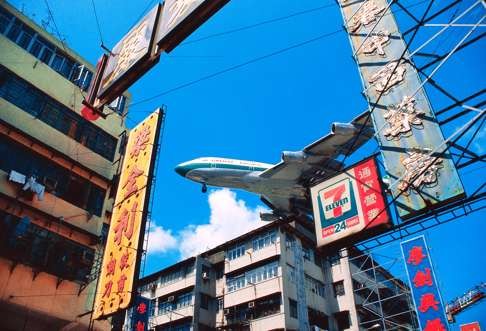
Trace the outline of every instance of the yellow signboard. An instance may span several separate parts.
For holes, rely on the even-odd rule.
[[[161,110],[157,110],[137,126],[130,131],[111,220],[98,286],[96,294],[93,318],[96,319],[108,316],[118,311],[129,307],[135,290],[134,283],[138,278],[140,257],[141,256],[150,188],[160,124],[163,116]]]

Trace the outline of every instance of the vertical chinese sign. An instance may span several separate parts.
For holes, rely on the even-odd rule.
[[[130,306],[134,289],[134,284],[138,276],[140,260],[142,249],[151,184],[154,168],[156,147],[158,143],[161,122],[163,118],[162,110],[158,109],[137,126],[130,131],[114,205],[112,217],[105,249],[102,267],[95,299],[94,319],[105,317]]]
[[[441,300],[429,253],[424,236],[420,236],[401,243],[401,247],[403,255],[411,290],[411,292],[419,322],[420,330],[427,331],[446,331],[448,330],[444,307]]]
[[[323,246],[359,233],[366,229],[381,227],[387,227],[390,223],[390,218],[386,208],[384,196],[375,159],[371,158],[357,164],[337,175],[311,188],[311,193],[318,246]]]
[[[96,90],[97,95],[101,104],[105,104],[110,102],[120,95],[145,72],[158,62],[159,56],[155,54],[156,48],[154,43],[155,33],[162,5],[158,4],[121,39],[115,46],[107,58],[106,63],[102,71],[99,86],[94,86],[92,90]]]
[[[433,112],[420,78],[411,58],[389,5],[385,0],[340,0],[341,9],[365,89],[365,94],[368,100],[375,129],[387,172],[392,181],[390,188],[395,198],[400,217],[407,219],[433,206],[464,196],[464,190],[456,169],[449,153],[445,152],[446,146],[441,130]]]
[[[150,299],[138,295],[135,300],[135,303],[132,308],[131,321],[131,331],[146,331],[149,329],[148,324],[149,323]]]

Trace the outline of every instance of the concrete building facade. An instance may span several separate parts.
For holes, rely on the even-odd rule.
[[[81,115],[82,101],[96,69],[60,41],[3,0],[0,5],[0,233],[0,313],[2,320],[2,330],[86,330],[89,324],[91,307],[96,283],[94,267],[102,251],[104,235],[107,231],[113,202],[113,192],[120,156],[120,138],[126,129],[122,115],[126,110],[126,96],[121,97],[106,110],[113,113],[106,120],[88,121]],[[96,324],[97,329],[109,329],[108,321]]]
[[[366,273],[358,275],[359,282],[352,276],[361,270],[362,265],[355,265],[352,258],[341,252],[329,260],[316,251],[312,225],[293,222],[285,225],[275,222],[246,234],[208,251],[180,262],[140,280],[140,295],[152,299],[149,326],[151,330],[328,330],[366,330],[377,325],[375,318],[362,312],[363,304],[370,292],[365,293],[363,286],[372,292],[382,291],[371,285],[371,280]],[[378,309],[378,302],[365,305],[366,311]],[[125,320],[125,330],[130,330],[130,312]],[[368,322],[363,328],[362,322]]]

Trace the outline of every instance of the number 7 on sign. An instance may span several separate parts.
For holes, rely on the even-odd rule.
[[[331,202],[330,207],[332,208],[333,216],[334,217],[338,217],[342,215],[343,213],[342,206],[343,202],[344,202],[342,198],[343,194],[345,191],[345,184],[338,186],[328,191],[324,192],[324,200],[331,199],[332,203]],[[326,206],[326,208],[328,207],[330,206]]]

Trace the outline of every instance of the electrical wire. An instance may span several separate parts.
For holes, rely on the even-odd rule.
[[[333,2],[322,6],[309,9],[293,13],[283,16],[271,19],[266,20],[256,23],[236,28],[217,33],[212,34],[195,39],[186,41],[180,44],[179,47],[195,43],[209,39],[226,35],[246,30],[277,22],[289,19],[295,17],[307,14],[316,12],[328,8],[335,6],[334,0]]]
[[[100,24],[96,9],[95,5],[94,0],[91,0],[92,7],[94,15],[96,21],[97,27],[99,34],[101,45],[104,46],[104,43],[101,30]]]
[[[286,47],[264,55],[248,60],[242,63],[231,66],[227,68],[199,78],[166,90],[154,95],[138,101],[132,102],[127,106],[132,107],[151,101],[160,97],[176,91],[196,84],[203,81],[246,66],[277,55],[284,53],[293,49],[298,48],[317,41],[330,37],[342,31],[346,31],[344,27],[339,29],[335,30],[304,41],[296,44],[291,45]],[[418,2],[407,7],[408,8],[414,7],[419,5],[430,0],[422,0]],[[401,11],[401,9],[394,11],[394,13]],[[385,14],[390,15],[391,13]]]

